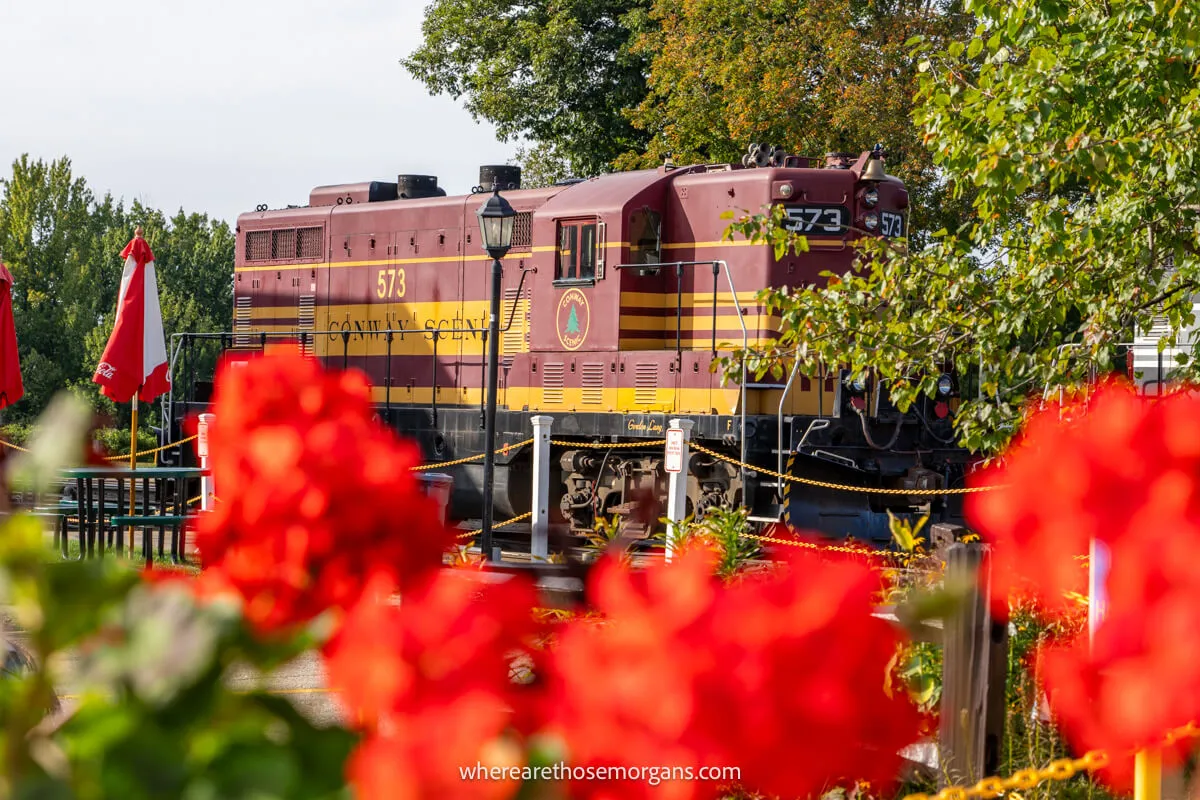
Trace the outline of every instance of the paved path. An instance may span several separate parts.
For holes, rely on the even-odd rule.
[[[261,685],[272,693],[285,697],[314,724],[322,727],[340,724],[342,713],[335,696],[326,688],[324,671],[318,654],[310,651],[272,673],[261,684],[258,671],[244,667],[231,669],[226,680],[227,686],[234,691],[250,691]],[[64,665],[65,678],[57,688],[65,707],[69,708],[81,687],[75,677],[76,660],[70,657]]]

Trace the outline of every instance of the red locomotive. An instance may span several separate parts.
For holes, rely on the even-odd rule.
[[[848,270],[856,253],[850,242],[859,235],[905,236],[909,197],[902,182],[885,174],[880,150],[814,161],[756,145],[742,163],[672,167],[605,175],[546,188],[522,189],[516,166],[482,167],[479,192],[499,189],[518,214],[504,269],[497,428],[499,444],[516,444],[530,437],[532,415],[551,415],[555,440],[623,444],[662,439],[671,417],[694,419],[694,441],[739,461],[841,484],[934,489],[961,482],[965,453],[953,447],[947,415],[929,400],[901,415],[879,390],[843,381],[835,370],[824,380],[728,384],[710,366],[737,346],[758,344],[778,334],[778,321],[755,301],[764,286],[817,284],[822,270]],[[359,368],[370,377],[381,418],[422,445],[429,461],[441,462],[482,452],[489,258],[482,249],[476,213],[481,195],[447,196],[432,176],[401,175],[397,181],[318,187],[304,207],[248,212],[237,220],[234,330],[222,338],[223,348],[250,354],[281,340],[296,342],[330,366]],[[909,512],[930,498],[816,489],[775,479],[698,453],[689,476],[689,513],[720,504],[746,504],[760,521],[781,519],[837,537],[888,539],[886,511]],[[666,497],[662,446],[611,448],[555,447],[558,522],[592,530],[598,517],[629,512],[638,496]],[[791,226],[808,237],[810,252],[776,259],[770,246],[723,240],[726,211],[757,210],[781,203]],[[531,456],[528,448],[514,447],[498,457],[494,500],[497,519],[529,510]],[[479,516],[483,468],[476,463],[456,467],[452,511],[461,519]],[[206,397],[175,398],[175,420],[201,409]],[[934,500],[934,516],[955,513]]]

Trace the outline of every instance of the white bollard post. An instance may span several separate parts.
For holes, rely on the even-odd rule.
[[[664,466],[669,475],[669,488],[667,509],[668,525],[665,561],[671,561],[673,550],[672,537],[678,533],[686,516],[686,510],[689,456],[689,442],[694,424],[694,420],[680,419],[671,419],[666,433],[665,460]]]
[[[1094,643],[1095,633],[1105,617],[1107,604],[1106,582],[1109,569],[1109,551],[1105,544],[1093,539],[1090,544],[1089,563],[1089,607],[1088,611],[1089,633],[1089,642]]]
[[[199,418],[197,444],[197,451],[201,469],[209,470],[209,427],[215,419],[215,414],[200,414]],[[213,507],[213,497],[215,490],[212,477],[204,474],[201,478],[201,510],[206,511],[211,511]]]
[[[531,555],[534,561],[548,559],[548,513],[550,478],[550,433],[553,420],[553,416],[539,415],[532,418],[534,443],[532,477],[532,487]]]

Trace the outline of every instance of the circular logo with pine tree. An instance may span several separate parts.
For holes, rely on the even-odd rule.
[[[566,350],[576,350],[583,344],[586,339],[590,323],[590,312],[587,299],[583,292],[575,288],[571,288],[566,291],[560,299],[557,311],[557,327],[559,340]]]

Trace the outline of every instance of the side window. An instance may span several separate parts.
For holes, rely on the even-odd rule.
[[[556,260],[555,280],[594,280],[596,272],[597,238],[597,223],[593,220],[579,220],[558,222],[558,242]]]
[[[630,217],[630,227],[629,238],[631,250],[631,262],[639,264],[656,264],[661,262],[661,215],[647,206],[633,212]]]
[[[596,227],[594,223],[580,226],[580,245],[579,278],[595,279],[596,253]]]
[[[578,257],[578,248],[577,244],[578,228],[574,225],[559,223],[559,244],[557,258],[558,262],[556,272],[556,279],[562,279],[571,280],[576,278]]]

